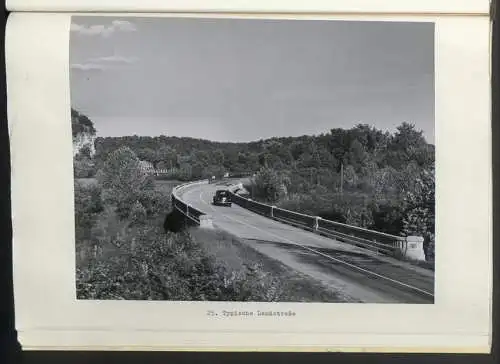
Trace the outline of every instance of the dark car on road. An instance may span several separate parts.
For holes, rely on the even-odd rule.
[[[229,191],[225,190],[217,190],[213,198],[213,203],[214,205],[227,206],[231,206],[232,204],[230,197]]]

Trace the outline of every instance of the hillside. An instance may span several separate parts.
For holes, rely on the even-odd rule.
[[[198,178],[208,174],[210,169],[222,169],[235,172],[248,171],[256,171],[265,166],[278,170],[292,169],[298,171],[309,168],[313,173],[313,179],[323,178],[325,174],[330,175],[338,174],[342,163],[348,172],[365,175],[369,169],[392,168],[399,170],[406,167],[410,162],[421,168],[431,168],[434,163],[434,146],[426,142],[421,132],[416,130],[412,125],[403,123],[395,134],[380,131],[367,125],[359,125],[351,129],[332,129],[329,133],[313,136],[289,137],[279,137],[247,143],[223,143],[185,137],[164,136],[152,137],[133,136],[97,138],[95,144],[97,161],[103,161],[109,153],[121,146],[126,146],[133,150],[141,160],[149,161],[158,169],[173,168],[183,169],[189,178]]]

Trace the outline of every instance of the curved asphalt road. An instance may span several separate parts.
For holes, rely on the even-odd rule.
[[[214,226],[233,234],[260,252],[298,271],[313,277],[329,287],[341,292],[349,298],[369,303],[434,303],[434,272],[390,258],[376,255],[364,249],[356,247],[269,219],[242,208],[234,204],[230,207],[214,206],[211,203],[214,191],[225,187],[220,184],[191,185],[179,191],[179,197],[185,202],[212,217]]]

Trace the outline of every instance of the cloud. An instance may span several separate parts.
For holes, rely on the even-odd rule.
[[[136,28],[134,24],[128,21],[122,20],[115,20],[112,22],[112,26],[121,31],[128,32],[136,31]]]
[[[112,55],[110,56],[106,56],[93,58],[89,59],[89,62],[98,63],[121,63],[130,64],[135,63],[138,59],[135,57],[127,57],[116,55]]]
[[[129,65],[137,62],[138,58],[134,57],[128,57],[116,55],[109,55],[111,56],[106,56],[91,58],[82,63],[77,63],[71,64],[71,69],[79,71],[103,71],[103,70],[116,68],[125,65]]]
[[[99,36],[108,37],[115,32],[133,32],[137,30],[134,24],[128,21],[122,20],[113,20],[110,25],[94,25],[88,26],[75,23],[71,23],[71,31],[77,33],[81,35],[94,36]]]
[[[101,71],[105,69],[106,67],[102,65],[94,63],[86,63],[84,64],[78,63],[74,64],[71,64],[70,68],[73,70],[82,71]]]

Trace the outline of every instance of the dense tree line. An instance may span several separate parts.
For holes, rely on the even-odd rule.
[[[432,168],[434,161],[434,146],[427,143],[421,132],[411,124],[403,123],[394,134],[383,132],[367,125],[360,124],[351,129],[333,129],[328,133],[315,136],[287,137],[278,137],[246,143],[222,143],[199,139],[163,136],[153,137],[134,136],[97,138],[95,142],[96,162],[102,164],[110,153],[122,146],[127,146],[142,160],[152,163],[155,168],[173,168],[184,169],[194,177],[199,177],[203,169],[214,167],[236,172],[249,171],[258,171],[262,166],[278,170],[293,170],[303,174],[306,169],[313,180],[320,183],[325,174],[331,176],[339,174],[341,165],[345,166],[348,179],[355,180],[357,175],[367,175],[370,170],[388,168],[401,170],[412,164],[419,168]]]

